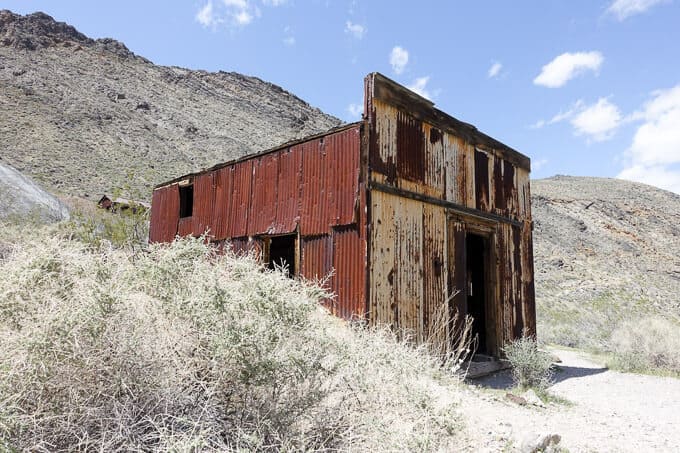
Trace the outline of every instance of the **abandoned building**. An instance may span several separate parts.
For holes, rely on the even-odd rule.
[[[236,251],[256,250],[266,264],[285,262],[290,274],[316,280],[333,272],[328,284],[337,297],[328,304],[333,313],[346,319],[359,318],[373,324],[386,324],[409,331],[417,340],[434,339],[443,346],[450,345],[453,313],[468,314],[474,318],[473,330],[478,337],[478,352],[498,357],[504,344],[524,333],[535,334],[535,316],[531,214],[529,185],[530,159],[522,154],[435,108],[433,103],[375,72],[365,78],[364,114],[361,121],[172,180],[154,188],[149,239],[154,242],[171,241],[178,235],[201,235],[207,231],[211,241],[230,244]]]

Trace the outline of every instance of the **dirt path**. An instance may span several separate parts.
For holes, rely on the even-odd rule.
[[[505,396],[512,383],[506,372],[472,382],[462,397],[461,410],[466,417],[470,436],[469,451],[518,451],[524,438],[532,434],[547,433],[559,434],[562,438],[560,445],[572,452],[680,452],[680,379],[621,373],[608,370],[577,351],[551,350],[563,360],[550,392],[571,403],[550,403],[545,407],[523,406],[510,402]]]

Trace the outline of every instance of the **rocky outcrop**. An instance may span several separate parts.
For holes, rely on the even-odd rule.
[[[282,88],[259,79],[231,72],[210,72],[158,66],[132,53],[121,43],[112,39],[91,39],[67,24],[55,20],[42,12],[21,16],[8,11],[0,11],[0,110],[0,134],[3,138],[2,159],[51,189],[61,193],[95,199],[103,193],[116,191],[135,199],[149,199],[154,184],[246,154],[263,150],[293,139],[320,132],[339,125],[341,121],[318,110]]]
[[[52,222],[69,219],[69,214],[67,208],[60,200],[45,191],[34,182],[9,166],[0,163],[0,220],[7,220],[11,221],[26,219],[39,222]]]

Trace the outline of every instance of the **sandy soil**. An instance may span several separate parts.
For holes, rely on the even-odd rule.
[[[468,451],[518,451],[524,438],[533,434],[554,433],[562,437],[561,446],[572,452],[680,452],[680,379],[622,373],[608,370],[582,353],[569,350],[551,350],[563,360],[550,392],[570,402],[566,403],[551,403],[543,407],[518,405],[508,400],[505,396],[512,383],[508,373],[504,372],[471,382],[462,396],[461,411],[467,420],[469,436]]]

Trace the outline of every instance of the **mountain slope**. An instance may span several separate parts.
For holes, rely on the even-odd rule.
[[[0,10],[0,135],[3,139],[2,160],[58,192],[94,199],[105,192],[125,187],[130,195],[149,199],[152,185],[176,176],[339,125],[341,121],[324,113],[279,87],[256,78],[235,73],[195,71],[174,67],[157,66],[129,51],[123,44],[111,39],[92,40],[66,24],[57,22],[43,12],[22,16]]]
[[[539,325],[539,335],[543,340],[576,346],[600,346],[618,323],[651,315],[680,320],[680,195],[642,184],[614,179],[558,176],[552,178],[532,181],[532,212],[535,223],[534,237],[535,269]]]

